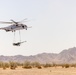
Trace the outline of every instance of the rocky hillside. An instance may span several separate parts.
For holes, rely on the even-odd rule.
[[[35,62],[36,61],[42,63],[76,63],[76,47],[72,47],[74,48],[69,48],[68,50],[64,50],[58,54],[50,53],[43,53],[35,55],[27,56],[18,55],[14,56],[5,56],[1,55],[0,57],[0,61],[8,62],[9,61],[14,61],[21,62],[28,61]]]

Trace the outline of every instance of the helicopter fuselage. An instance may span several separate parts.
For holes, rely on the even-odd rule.
[[[11,26],[0,28],[0,29],[5,30],[6,32],[13,31],[11,32],[18,30],[26,29],[27,31],[27,26],[25,25],[9,25]]]

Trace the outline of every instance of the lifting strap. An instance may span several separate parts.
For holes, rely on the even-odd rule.
[[[21,42],[21,34],[19,29],[19,42]],[[14,37],[13,42],[15,43],[16,42],[16,38],[15,33],[14,31]]]
[[[20,40],[19,40],[21,43],[21,34],[19,29],[19,34]]]
[[[16,46],[20,46],[21,44],[22,43],[27,42],[25,41],[22,42],[21,39],[21,34],[19,29],[19,42],[16,42],[15,32],[14,31],[14,36],[13,45]]]
[[[15,32],[14,30],[14,35],[13,42],[16,42],[15,37]]]

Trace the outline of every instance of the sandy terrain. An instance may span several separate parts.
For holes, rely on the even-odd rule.
[[[3,70],[1,67],[0,71],[0,75],[76,75],[76,68],[64,68],[59,67],[55,68],[47,68],[39,69],[35,68],[29,69],[18,68],[15,70],[11,70],[9,69]]]

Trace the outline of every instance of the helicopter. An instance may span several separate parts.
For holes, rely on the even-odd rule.
[[[17,22],[13,20],[10,21],[12,22],[8,22],[0,21],[0,23],[5,24],[12,24],[9,26],[0,28],[0,30],[5,30],[7,32],[11,31],[14,32],[14,39],[15,37],[15,31],[19,30],[19,36],[20,34],[20,30],[24,29],[27,30],[27,28],[32,28],[30,27],[29,27],[26,25],[22,23],[22,22],[26,20],[25,18],[24,20]],[[21,35],[20,37],[20,41],[19,42],[15,42],[14,41],[13,46],[19,46],[23,43],[27,41],[25,41],[21,42]]]
[[[7,32],[11,31],[14,32],[17,30],[27,29],[26,30],[28,29],[26,28],[32,28],[30,27],[29,27],[26,25],[22,23],[21,22],[23,21],[17,22],[13,20],[10,21],[12,22],[6,22],[0,21],[0,23],[5,24],[12,24],[12,25],[5,27],[0,28],[0,30],[5,30]]]

